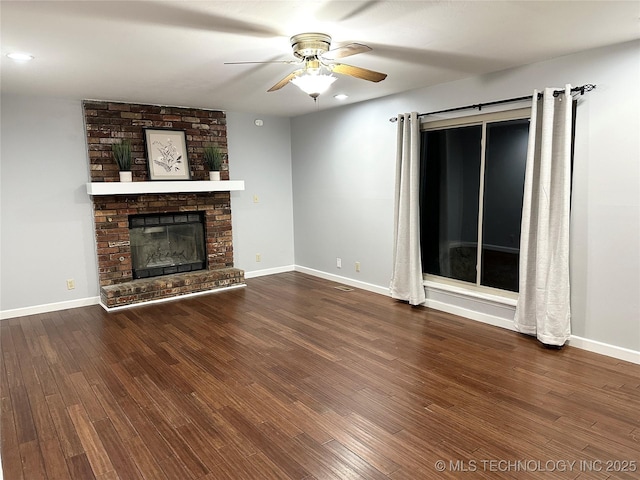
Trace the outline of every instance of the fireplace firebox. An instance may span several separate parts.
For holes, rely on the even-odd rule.
[[[190,213],[175,213],[151,215],[137,215],[129,217],[129,229],[133,278],[138,279],[206,269],[206,256],[203,214]]]

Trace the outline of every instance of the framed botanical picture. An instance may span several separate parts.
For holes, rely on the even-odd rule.
[[[166,129],[144,129],[146,154],[150,180],[190,180],[190,169],[187,154],[185,131]]]

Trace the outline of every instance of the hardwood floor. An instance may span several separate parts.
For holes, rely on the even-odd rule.
[[[547,350],[528,337],[425,308],[413,308],[384,296],[357,290],[342,292],[333,283],[298,273],[288,273],[248,280],[245,288],[108,314],[96,306],[0,321],[2,354],[1,403],[2,461],[5,479],[296,479],[569,478],[573,479],[640,478],[640,366],[568,347],[561,350]]]

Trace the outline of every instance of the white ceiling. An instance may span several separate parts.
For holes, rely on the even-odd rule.
[[[333,98],[336,93],[347,93],[351,103],[552,58],[579,51],[640,38],[640,1],[245,1],[227,1],[1,1],[0,6],[1,30],[1,87],[3,92],[197,107],[293,116],[344,104]],[[332,48],[351,42],[367,43],[373,51],[345,58],[340,62],[387,73],[388,77],[378,84],[339,75],[329,92],[321,96],[318,105],[292,84],[272,93],[266,91],[298,66],[285,64],[223,65],[233,61],[265,61],[294,59],[288,38],[301,32],[322,32],[333,36]],[[5,57],[10,51],[25,51],[35,56],[35,60],[20,65]]]

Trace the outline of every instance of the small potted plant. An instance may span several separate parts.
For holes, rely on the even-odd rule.
[[[223,153],[219,147],[215,146],[204,146],[204,159],[207,166],[209,170],[210,176],[210,180],[215,181],[220,181],[220,169],[222,165],[223,157]]]
[[[129,140],[124,140],[119,143],[112,144],[112,153],[120,171],[119,173],[121,182],[132,182],[132,172],[130,171],[131,165],[131,145]]]

